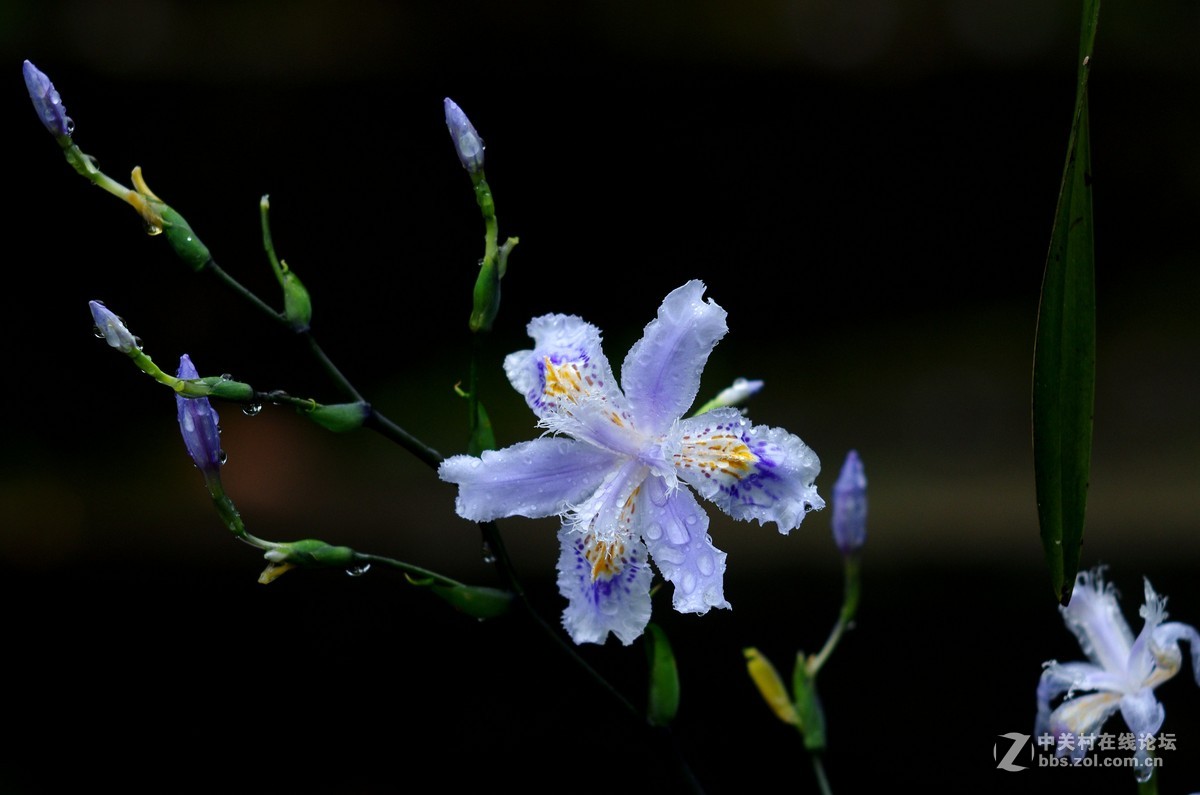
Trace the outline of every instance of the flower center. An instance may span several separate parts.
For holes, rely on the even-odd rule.
[[[585,558],[592,567],[591,574],[593,581],[603,577],[610,579],[617,575],[625,566],[627,562],[625,556],[626,551],[624,541],[618,538],[611,541],[606,541],[593,537],[584,550]]]

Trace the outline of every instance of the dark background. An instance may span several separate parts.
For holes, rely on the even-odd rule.
[[[171,398],[92,336],[86,301],[99,298],[124,317],[165,370],[187,351],[201,370],[328,401],[340,399],[300,347],[205,275],[192,275],[126,206],[77,178],[36,120],[17,71],[27,57],[52,77],[77,125],[75,140],[119,181],[140,164],[152,189],[185,215],[225,269],[273,300],[274,283],[259,243],[258,197],[270,192],[276,247],[313,292],[315,336],[376,406],[447,455],[464,448],[464,408],[451,389],[467,373],[469,296],[482,233],[471,190],[444,131],[442,97],[455,97],[483,134],[502,235],[518,235],[498,324],[485,349],[484,393],[502,446],[534,436],[533,418],[500,372],[502,355],[525,346],[524,323],[545,311],[579,314],[602,328],[615,367],[669,289],[701,277],[732,328],[705,370],[702,397],[742,375],[768,381],[750,416],[800,434],[821,456],[826,497],[847,449],[860,450],[870,479],[871,514],[860,619],[821,676],[830,728],[829,775],[837,792],[902,782],[960,791],[1134,788],[1123,770],[995,771],[997,734],[1032,731],[1041,662],[1083,657],[1056,611],[1038,541],[1028,427],[1029,376],[1038,294],[1073,102],[1078,7],[1058,0],[817,0],[667,3],[121,2],[0,2],[6,147],[5,460],[0,470],[0,593],[6,606],[6,741],[0,749],[0,791],[22,793],[73,790],[76,776],[137,791],[471,791],[503,783],[535,791],[679,789],[663,747],[589,682],[520,614],[479,625],[389,573],[293,572],[266,588],[255,583],[261,560],[225,534],[179,441]],[[1168,596],[1173,619],[1200,623],[1196,267],[1200,163],[1196,4],[1105,4],[1092,80],[1099,349],[1095,444],[1084,565],[1108,564],[1136,630],[1143,575]],[[674,739],[708,792],[816,788],[799,742],[767,712],[743,672],[741,648],[755,644],[787,671],[796,649],[816,650],[836,617],[841,585],[826,511],[787,538],[711,511],[713,540],[729,553],[726,592],[734,610],[682,617],[660,593],[654,610],[678,654],[684,695]],[[410,561],[473,583],[496,584],[474,527],[452,515],[453,488],[374,434],[330,435],[281,408],[251,418],[224,406],[225,484],[255,535],[282,540],[313,536]],[[1190,667],[1158,691],[1180,750],[1165,753],[1160,792],[1190,792],[1200,772],[1200,697]],[[554,520],[501,522],[519,571],[543,614],[556,624]],[[638,704],[644,696],[644,653],[612,644],[581,653]]]

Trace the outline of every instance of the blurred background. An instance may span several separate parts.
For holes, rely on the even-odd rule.
[[[127,207],[74,175],[32,112],[18,68],[26,57],[51,76],[76,124],[75,141],[117,180],[140,164],[150,187],[186,217],[222,267],[272,301],[276,286],[261,249],[257,201],[270,193],[275,246],[313,293],[315,337],[373,404],[446,455],[464,450],[466,409],[452,387],[467,376],[470,298],[483,225],[443,124],[442,97],[454,97],[483,135],[502,236],[517,235],[496,328],[484,347],[483,394],[502,446],[535,436],[534,420],[499,368],[504,354],[527,346],[525,323],[542,312],[576,313],[600,327],[615,367],[670,290],[695,277],[728,312],[730,330],[705,369],[702,398],[742,375],[767,381],[750,417],[797,433],[821,455],[826,497],[847,450],[858,449],[869,476],[871,509],[860,618],[822,675],[835,791],[908,780],[977,791],[1079,787],[1131,792],[1127,771],[996,771],[998,734],[1032,731],[1041,663],[1083,657],[1056,610],[1038,536],[1029,435],[1030,371],[1038,296],[1073,104],[1079,6],[1062,0],[789,0],[573,3],[49,1],[0,3],[9,184],[4,462],[0,466],[0,561],[12,739],[0,752],[0,792],[61,791],[63,767],[137,791],[391,792],[414,787],[678,791],[670,756],[519,615],[479,625],[390,573],[294,572],[266,588],[254,582],[263,562],[224,531],[178,436],[173,399],[93,336],[86,301],[98,298],[123,317],[164,370],[188,352],[200,370],[334,403],[340,398],[300,346],[205,274],[191,274]],[[1200,196],[1198,6],[1187,0],[1103,7],[1091,85],[1099,340],[1093,466],[1083,567],[1106,564],[1135,628],[1144,575],[1169,599],[1172,618],[1200,623],[1197,241],[1193,232]],[[734,608],[700,618],[672,613],[665,591],[654,607],[680,658],[683,700],[674,739],[707,792],[735,792],[783,779],[798,791],[816,791],[801,745],[765,708],[744,673],[741,648],[755,644],[788,673],[794,653],[823,644],[841,602],[840,566],[824,511],[788,537],[711,512],[713,542],[729,553],[725,593]],[[254,534],[273,540],[315,537],[412,562],[472,583],[497,585],[476,528],[452,514],[454,491],[410,456],[369,431],[335,437],[283,408],[250,417],[224,406],[225,484]],[[1163,753],[1161,792],[1188,792],[1200,775],[1200,696],[1190,666],[1158,691],[1180,750]],[[501,522],[516,565],[543,614],[557,624],[555,520]],[[612,644],[582,654],[638,704],[644,698],[644,653]]]

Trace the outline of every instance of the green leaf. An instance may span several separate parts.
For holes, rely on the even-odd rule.
[[[1034,464],[1040,532],[1054,590],[1062,604],[1069,602],[1076,572],[1079,568],[1090,463],[1095,375],[1095,307],[1093,223],[1087,88],[1099,10],[1099,0],[1084,0],[1076,100],[1065,165],[1043,280],[1034,353],[1032,404]]]
[[[672,649],[665,633],[658,625],[651,623],[646,627],[645,644],[649,666],[649,681],[647,711],[647,719],[653,726],[667,726],[674,718],[678,710],[680,699],[680,687],[677,668]]]
[[[813,751],[823,751],[826,746],[826,738],[825,719],[822,705],[816,690],[816,675],[809,673],[803,653],[798,653],[795,667],[793,671],[793,693],[799,721],[799,727],[803,735],[806,749]]]
[[[489,587],[464,585],[448,586],[434,584],[429,586],[430,590],[462,612],[479,619],[492,618],[506,613],[511,606],[514,596],[513,592]]]

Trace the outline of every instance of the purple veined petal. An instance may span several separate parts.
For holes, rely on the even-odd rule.
[[[662,478],[653,476],[646,479],[638,496],[636,516],[637,525],[654,564],[665,579],[673,584],[673,606],[678,612],[704,614],[712,608],[730,608],[723,594],[723,578],[726,566],[726,553],[714,547],[708,534],[709,518],[688,488],[682,486],[670,491]]]
[[[644,544],[633,535],[623,536],[605,542],[594,536],[564,527],[558,533],[561,551],[558,566],[558,584],[560,592],[569,602],[563,613],[563,625],[575,643],[604,643],[611,631],[626,646],[643,633],[651,614],[650,586],[652,574]]]
[[[634,431],[634,422],[602,350],[600,332],[596,327],[575,316],[545,315],[530,321],[528,332],[535,342],[535,349],[516,352],[505,358],[504,369],[510,381],[540,420],[539,425],[555,433],[564,433],[626,455],[636,455],[643,441]]]
[[[474,521],[485,521],[516,515],[538,518],[565,512],[570,506],[586,500],[619,463],[611,452],[567,438],[556,437],[536,439],[496,451],[485,451],[480,458],[464,455],[454,456],[443,461],[438,470],[441,479],[460,486],[455,509],[461,517]]]
[[[218,473],[224,458],[220,446],[219,416],[207,398],[186,398],[176,394],[178,420],[185,445],[194,463],[207,478]],[[180,360],[177,377],[186,380],[197,379],[199,375],[188,355],[184,354]]]
[[[1104,583],[1102,569],[1098,568],[1089,572],[1080,572],[1077,576],[1073,595],[1070,604],[1059,608],[1066,624],[1077,638],[1085,654],[1095,663],[1110,671],[1126,671],[1134,638],[1127,622],[1121,613],[1113,585]]]
[[[736,409],[718,409],[700,416],[679,421],[676,431],[683,440],[675,461],[679,477],[694,487],[699,494],[736,519],[775,522],[783,534],[799,526],[808,511],[824,508],[824,500],[817,494],[814,481],[820,470],[819,457],[798,437],[778,428],[751,425]]]
[[[699,387],[701,373],[713,349],[727,331],[725,310],[711,300],[701,299],[706,286],[700,280],[693,280],[671,292],[663,301],[654,320],[646,326],[643,337],[631,348],[622,365],[621,385],[641,430],[654,434],[664,433],[694,403]]]

